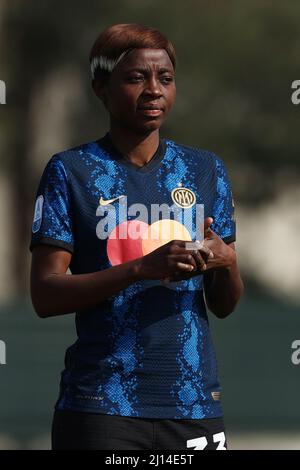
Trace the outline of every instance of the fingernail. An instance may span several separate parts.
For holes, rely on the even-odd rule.
[[[202,269],[205,270],[206,270],[206,264],[204,264]]]
[[[209,255],[209,258],[214,258],[214,255],[212,251],[211,251]]]

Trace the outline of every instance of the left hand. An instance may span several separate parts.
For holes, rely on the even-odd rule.
[[[208,260],[206,267],[203,271],[213,270],[220,269],[229,269],[236,260],[236,254],[235,250],[223,241],[209,226],[205,231],[204,245],[210,249],[213,253],[214,257]],[[205,220],[210,219],[211,221],[210,226],[213,222],[213,219],[210,217]]]
[[[204,233],[203,248],[193,252],[194,259],[197,265],[197,268],[189,273],[177,275],[167,280],[174,281],[186,280],[194,276],[206,273],[206,272],[219,269],[229,269],[236,260],[236,255],[235,250],[225,243],[210,227],[213,222],[213,218],[209,217],[204,220]],[[208,254],[212,252],[213,256]]]

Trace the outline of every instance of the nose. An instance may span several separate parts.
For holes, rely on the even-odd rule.
[[[149,96],[150,95],[156,98],[162,96],[161,86],[159,80],[157,80],[155,76],[152,76],[151,78],[150,76],[146,83],[147,84],[143,92]]]

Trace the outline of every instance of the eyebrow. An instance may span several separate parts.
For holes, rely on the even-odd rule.
[[[123,71],[127,73],[135,71],[143,73],[145,73],[149,72],[149,69],[145,67],[132,67],[134,68],[126,69]],[[158,71],[160,73],[165,73],[165,72],[174,74],[174,71],[169,68],[164,67],[160,67]]]

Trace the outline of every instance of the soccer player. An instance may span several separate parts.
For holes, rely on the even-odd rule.
[[[174,103],[176,58],[174,48],[164,35],[155,29],[134,24],[120,24],[110,27],[101,33],[91,50],[90,59],[93,89],[109,114],[110,124],[108,132],[99,139],[56,154],[48,162],[39,185],[32,228],[31,296],[36,313],[43,318],[75,312],[78,340],[67,350],[52,427],[52,449],[109,449],[113,450],[166,449],[227,449],[216,360],[208,323],[206,306],[220,319],[234,311],[243,291],[235,249],[235,216],[230,181],[222,160],[211,152],[180,144],[160,136],[160,129]],[[197,240],[201,241],[193,246],[185,244]],[[200,218],[204,223],[201,237]]]

